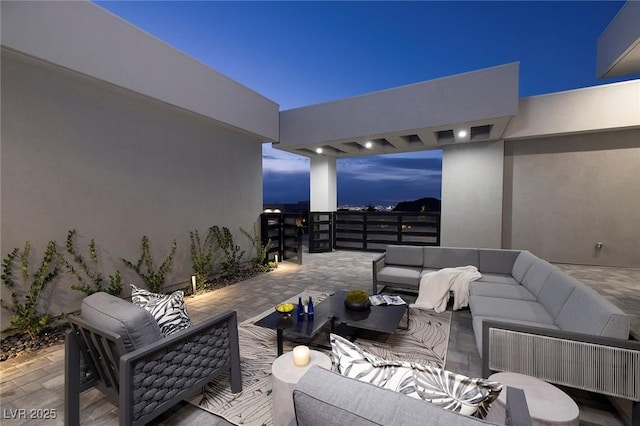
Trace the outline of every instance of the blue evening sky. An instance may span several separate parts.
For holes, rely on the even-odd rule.
[[[271,2],[165,1],[96,1],[99,5],[167,43],[276,102],[284,110],[513,62],[520,61],[520,97],[609,83],[620,79],[597,80],[595,75],[596,41],[624,3],[616,1],[516,2],[380,2],[376,1],[344,2],[285,1]],[[441,175],[441,151],[427,151],[419,153],[338,159],[338,204],[387,205],[428,196],[440,197]],[[265,143],[263,153],[264,201],[283,203],[309,199],[309,160],[277,150]]]

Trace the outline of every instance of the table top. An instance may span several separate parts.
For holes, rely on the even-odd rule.
[[[306,373],[311,366],[318,365],[326,369],[331,369],[332,364],[330,356],[315,350],[310,350],[310,361],[308,365],[304,367],[295,366],[293,362],[293,352],[287,352],[276,359],[272,365],[272,375],[279,381],[297,385],[298,380]]]
[[[407,310],[408,305],[372,306],[364,311],[356,311],[348,309],[343,305],[347,290],[337,290],[328,301],[331,303],[331,310],[334,316],[334,321],[339,324],[343,324],[347,326],[360,329],[392,334],[396,330]]]
[[[364,311],[357,311],[346,309],[344,302],[347,290],[338,290],[333,294],[314,306],[315,313],[312,319],[307,315],[299,316],[294,312],[289,319],[283,319],[281,315],[275,311],[259,320],[254,324],[263,327],[273,329],[280,329],[289,333],[308,338],[314,337],[331,319],[336,323],[359,329],[389,333],[394,333],[407,310],[407,305],[383,306],[372,306]]]
[[[543,419],[550,423],[569,424],[576,422],[579,416],[579,409],[576,403],[564,392],[551,384],[537,378],[517,373],[509,372],[500,372],[490,376],[488,380],[499,382],[506,386],[510,386],[522,389],[525,395],[530,415],[532,419]],[[506,405],[506,392],[502,391],[498,399],[502,405]]]

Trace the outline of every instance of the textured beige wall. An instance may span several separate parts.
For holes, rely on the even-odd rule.
[[[504,248],[527,249],[550,261],[557,262],[619,266],[640,266],[640,129],[627,130],[505,142],[505,187],[503,243]],[[596,242],[603,242],[602,250],[596,250]]]
[[[161,262],[168,253],[172,239],[178,239],[178,251],[168,283],[174,284],[187,281],[190,275],[189,230],[200,229],[203,233],[211,225],[227,226],[233,231],[238,243],[247,249],[249,244],[238,228],[252,229],[262,209],[261,143],[256,139],[229,127],[223,127],[212,120],[39,61],[3,49],[2,64],[1,194],[2,198],[1,236],[3,258],[15,247],[23,247],[25,241],[30,239],[39,262],[47,240],[55,239],[63,248],[67,231],[75,227],[80,235],[79,246],[85,254],[89,238],[94,238],[99,247],[106,272],[111,274],[117,268],[124,272],[125,282],[139,283],[139,278],[121,264],[120,257],[138,260],[141,235],[148,235],[155,258]],[[65,276],[57,284],[50,306],[55,313],[77,309],[83,294],[68,289],[71,279]],[[3,311],[2,328],[7,327],[7,314]],[[9,296],[3,285],[2,298]]]
[[[442,195],[441,246],[500,248],[501,242],[502,215],[503,166],[504,145],[502,141],[447,146],[443,150],[442,181]]]

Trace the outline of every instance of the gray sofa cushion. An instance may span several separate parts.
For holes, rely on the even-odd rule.
[[[542,324],[534,322],[517,320],[511,319],[505,320],[504,318],[500,318],[488,316],[483,316],[473,315],[472,320],[472,324],[478,350],[481,357],[482,355],[482,322],[485,320],[501,322],[506,322],[510,324],[514,324],[527,326],[538,327],[544,328],[552,330],[559,330],[559,326],[552,324]]]
[[[389,245],[386,249],[385,264],[390,265],[421,267],[423,266],[423,256],[422,247],[416,246]]]
[[[479,249],[478,254],[479,264],[478,268],[484,276],[485,273],[508,275],[511,276],[514,264],[521,251],[517,250],[489,249]]]
[[[548,277],[555,271],[559,271],[559,269],[542,259],[536,258],[521,281],[521,284],[527,288],[530,292],[536,296],[538,296]]]
[[[370,384],[342,376],[334,372],[314,366],[300,379],[293,393],[293,398],[297,424],[306,426],[347,425],[357,426],[382,425],[413,425],[424,424],[427,418],[430,424],[455,425],[469,425],[487,423],[481,420],[461,415],[387,389],[379,388]]]
[[[469,302],[473,316],[502,318],[504,319],[524,321],[535,323],[555,325],[554,318],[545,309],[541,304],[537,302],[484,296],[474,295],[470,295]]]
[[[426,246],[422,248],[424,252],[423,267],[426,268],[430,268],[439,269],[455,267],[471,265],[472,266],[479,267],[478,254],[478,250],[470,248],[460,248],[438,247]]]
[[[485,273],[484,271],[480,271],[482,275],[477,281],[478,282],[498,283],[500,284],[515,285],[520,286],[520,283],[514,279],[511,275],[505,275],[494,273]]]
[[[520,285],[506,285],[501,283],[481,282],[472,282],[469,288],[470,295],[474,295],[491,297],[495,297],[507,299],[525,300],[532,301],[537,301],[536,297],[524,287]]]
[[[106,330],[121,336],[126,351],[130,352],[155,342],[164,337],[154,317],[145,309],[112,295],[102,292],[97,292],[83,299],[81,307],[81,315],[86,322],[99,329]]]
[[[629,317],[622,311],[610,302],[601,296],[594,290],[580,283],[570,295],[560,311],[556,320],[559,327],[563,330],[615,338],[628,339],[629,335]]]
[[[580,285],[578,281],[561,271],[557,270],[552,272],[547,279],[538,295],[538,300],[553,317],[556,318],[570,295],[576,287]]]
[[[525,250],[520,252],[513,265],[512,275],[517,281],[521,283],[529,269],[534,261],[538,259],[537,257],[528,251]]]
[[[378,281],[396,283],[414,286],[418,287],[419,285],[422,268],[418,267],[410,267],[404,266],[400,267],[396,266],[385,266],[378,272],[377,277]]]

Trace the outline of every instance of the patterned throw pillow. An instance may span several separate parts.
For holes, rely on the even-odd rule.
[[[170,335],[176,332],[189,327],[192,324],[186,308],[183,295],[184,291],[176,291],[168,295],[159,294],[131,285],[132,291],[132,303],[142,307],[151,313],[158,323],[162,332],[166,335]]]
[[[442,369],[430,367],[411,362],[401,361],[390,361],[383,359],[364,350],[357,345],[339,336],[331,334],[330,338],[334,362],[342,375],[375,385],[384,388],[396,391],[417,399],[421,399],[458,413],[485,419],[492,402],[498,397],[502,389],[502,384],[479,378],[471,378]]]

